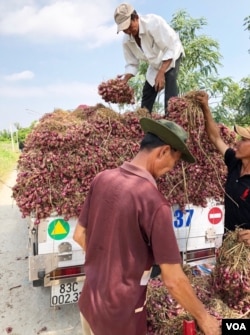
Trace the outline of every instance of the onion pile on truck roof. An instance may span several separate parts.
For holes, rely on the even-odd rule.
[[[139,122],[141,117],[151,117],[157,120],[165,117],[158,113],[148,114],[146,109],[139,109],[123,113],[119,113],[98,103],[96,106],[88,106],[71,112],[59,110],[44,115],[33,130],[27,137],[24,150],[21,154],[18,163],[18,174],[16,183],[13,189],[13,196],[23,216],[36,218],[36,223],[43,219],[52,215],[61,215],[67,220],[72,217],[77,217],[79,213],[94,176],[102,170],[115,168],[121,165],[126,160],[130,161],[138,151],[143,135]],[[194,101],[192,92],[180,97],[170,98],[168,119],[177,122],[189,133],[187,144],[197,161],[193,164],[180,161],[173,171],[162,177],[157,181],[159,189],[167,198],[171,206],[177,204],[183,209],[188,204],[206,207],[208,198],[212,198],[219,202],[223,202],[224,192],[224,184],[226,172],[223,159],[208,139],[205,129],[203,114],[198,104]],[[228,128],[220,123],[220,130],[223,140],[233,147],[235,140],[235,134]]]

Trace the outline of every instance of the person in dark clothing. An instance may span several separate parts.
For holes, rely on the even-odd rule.
[[[223,140],[216,123],[213,119],[208,102],[208,93],[199,90],[196,95],[196,99],[200,104],[205,118],[206,130],[210,140],[216,147],[220,153],[224,156],[224,160],[228,170],[225,188],[225,219],[224,221],[225,229],[229,231],[234,231],[238,227],[243,228],[239,232],[239,240],[244,242],[250,246],[250,127],[244,127],[237,125],[234,126],[234,130],[239,136],[239,138],[234,149],[229,147]]]

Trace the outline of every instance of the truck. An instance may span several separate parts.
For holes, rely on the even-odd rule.
[[[35,287],[41,286],[50,288],[51,292],[50,305],[53,306],[68,304],[77,302],[79,298],[85,278],[84,267],[85,254],[78,244],[73,239],[73,233],[77,222],[77,218],[71,218],[67,221],[59,216],[52,216],[42,220],[37,226],[34,218],[28,218],[27,222],[28,226],[29,246],[28,248],[29,252],[28,260],[29,268],[29,279]]]
[[[147,111],[140,109],[136,112],[118,113],[108,108],[98,105],[94,107],[87,107],[81,110],[69,111],[56,110],[42,117],[26,140],[24,149],[20,156],[17,181],[13,191],[13,197],[23,215],[27,220],[29,235],[29,280],[36,286],[50,287],[51,293],[50,306],[64,305],[77,302],[85,279],[84,264],[85,256],[82,250],[73,239],[73,234],[81,207],[92,179],[101,170],[117,167],[125,160],[130,160],[138,151],[143,134],[139,122],[139,118],[147,116]],[[196,264],[215,260],[216,249],[221,245],[224,229],[224,211],[223,202],[224,192],[220,185],[224,182],[225,172],[223,160],[205,137],[198,132],[191,131],[188,145],[190,150],[196,153],[197,160],[195,164],[175,167],[174,173],[168,173],[168,179],[159,182],[160,190],[168,199],[172,208],[173,227],[184,263]],[[194,125],[195,129],[201,129],[201,118],[195,106],[188,107],[192,100],[183,98],[176,98],[182,100],[178,104],[179,114],[183,113],[184,117],[191,116],[190,122],[184,118],[183,124]],[[222,136],[226,143],[233,144],[234,136],[222,127]],[[151,116],[159,120],[159,114]],[[212,184],[210,176],[215,177]],[[182,122],[181,116],[178,122]]]
[[[83,251],[73,239],[73,233],[77,222],[77,218],[70,218],[67,222],[61,216],[53,216],[44,219],[37,225],[32,217],[28,220],[29,240],[29,280],[32,281],[34,286],[40,286],[49,287],[51,291],[50,300],[50,305],[54,306],[77,303],[83,286],[85,277],[84,266],[85,255]],[[224,228],[223,222],[224,210],[224,206],[210,198],[207,207],[203,208],[199,206],[187,205],[184,212],[177,206],[172,207],[172,220],[175,233],[184,264],[188,264],[192,265],[213,262],[215,258],[216,249],[221,245]]]

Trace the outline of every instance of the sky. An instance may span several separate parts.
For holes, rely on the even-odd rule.
[[[73,110],[82,104],[94,106],[98,103],[106,104],[98,94],[98,85],[102,82],[120,75],[124,74],[124,61],[121,41],[123,33],[117,34],[116,25],[113,18],[114,10],[123,1],[102,0],[0,0],[0,130],[11,129],[17,124],[22,127],[26,127],[46,113],[50,113],[56,109]],[[250,74],[250,44],[249,33],[243,26],[244,18],[250,15],[249,0],[230,1],[226,0],[207,0],[203,1],[191,0],[131,0],[130,4],[142,15],[152,13],[160,15],[169,23],[176,12],[183,9],[193,18],[197,19],[202,17],[206,19],[207,25],[198,33],[207,35],[219,43],[222,67],[218,68],[220,77],[230,77],[237,82]]]

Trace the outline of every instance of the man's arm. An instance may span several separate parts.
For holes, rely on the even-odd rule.
[[[74,241],[80,245],[85,252],[86,252],[86,229],[82,226],[78,222],[75,229],[73,236]]]
[[[224,155],[229,146],[224,142],[220,135],[219,129],[217,125],[212,116],[208,103],[208,95],[207,93],[202,91],[198,91],[196,94],[195,98],[197,102],[199,102],[200,105],[203,113],[204,114],[206,131],[210,140],[221,154]]]
[[[176,301],[187,311],[195,318],[200,328],[204,333],[206,335],[217,335],[221,334],[219,323],[216,319],[207,312],[203,303],[199,300],[194,291],[191,285],[189,280],[183,271],[180,264],[160,264],[161,272],[162,279],[169,292]]]

